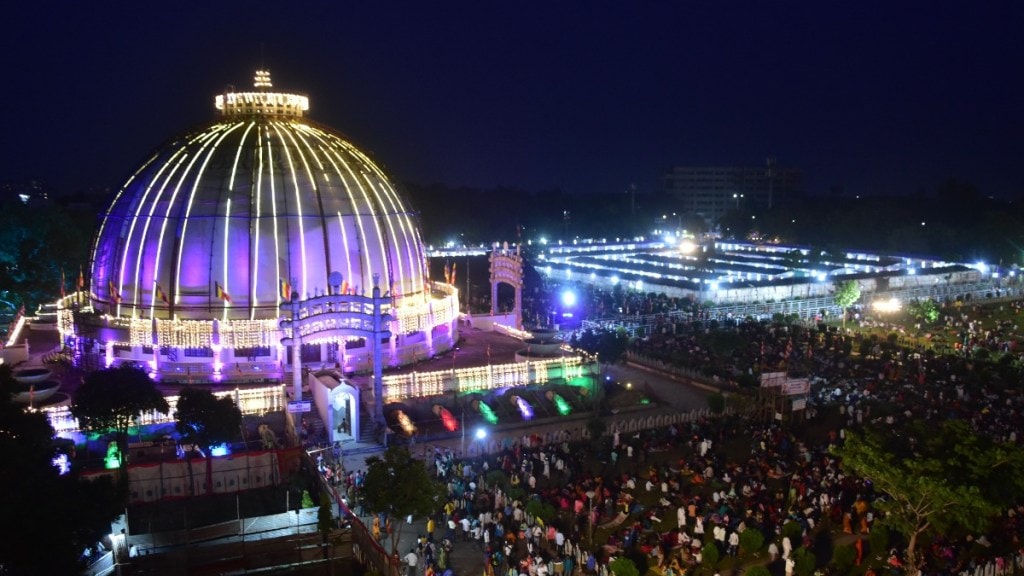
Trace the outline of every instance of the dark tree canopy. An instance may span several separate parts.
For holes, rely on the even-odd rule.
[[[43,413],[25,411],[24,406],[11,402],[9,394],[0,394],[0,451],[4,456],[4,473],[0,474],[0,507],[6,518],[16,521],[0,540],[0,574],[75,574],[81,571],[80,557],[85,548],[94,544],[111,531],[111,523],[122,511],[127,499],[125,490],[108,477],[93,481],[80,479],[76,471],[62,477],[52,461],[57,451],[53,439],[54,432]],[[0,365],[0,388],[9,390],[13,383],[10,367]]]
[[[597,354],[599,361],[608,364],[618,363],[624,356],[629,346],[629,337],[625,330],[621,328],[617,330],[598,330],[588,329],[573,335],[572,345],[592,354]]]
[[[117,441],[122,455],[126,453],[126,444],[129,427],[137,421],[142,413],[154,411],[166,414],[169,410],[169,405],[152,380],[142,369],[128,366],[115,367],[89,373],[80,387],[74,393],[71,408],[72,415],[78,420],[81,429],[99,432],[111,430],[117,434]]]
[[[911,573],[916,573],[920,537],[932,534],[947,534],[956,529],[985,533],[1001,506],[1013,501],[1022,494],[1020,473],[1024,466],[1024,456],[1019,448],[978,438],[961,422],[948,422],[937,429],[928,423],[919,422],[910,428],[929,433],[925,442],[910,444],[906,439],[914,437],[913,433],[901,434],[891,430],[877,431],[863,435],[850,434],[836,453],[846,471],[871,480],[876,490],[889,496],[875,503],[883,515],[880,521],[905,535],[907,565]]]
[[[239,437],[242,421],[242,413],[230,397],[218,398],[208,389],[191,387],[186,387],[180,394],[177,404],[176,421],[176,429],[179,433],[183,442],[197,445],[207,449],[220,444],[229,442]]]
[[[30,312],[40,303],[53,300],[60,295],[61,271],[64,271],[66,289],[72,290],[80,268],[87,260],[88,240],[95,224],[95,218],[72,214],[63,207],[56,204],[44,206],[28,205],[18,200],[10,200],[0,205],[0,312],[10,311],[23,303]]]
[[[412,457],[407,448],[400,446],[394,446],[387,449],[382,458],[375,456],[367,459],[368,466],[362,494],[366,508],[374,512],[384,512],[395,518],[396,529],[392,536],[392,546],[393,550],[400,536],[405,517],[411,515],[415,518],[422,518],[434,512],[439,508],[445,494],[444,486],[431,477],[423,462]]]

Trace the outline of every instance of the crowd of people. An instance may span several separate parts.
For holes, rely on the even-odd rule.
[[[986,323],[984,310],[975,308],[946,313],[935,328],[956,334],[968,348],[952,354],[936,354],[926,346],[904,347],[891,340],[843,330],[798,329],[777,324],[739,323],[727,328],[741,344],[726,358],[737,375],[800,367],[816,382],[806,415],[819,415],[798,428],[770,419],[740,416],[709,418],[685,427],[629,433],[611,429],[597,453],[559,438],[527,436],[496,453],[461,460],[448,450],[436,449],[428,465],[447,487],[448,499],[429,521],[427,530],[405,563],[426,576],[451,571],[450,550],[457,541],[472,542],[485,557],[486,572],[506,576],[547,576],[555,574],[605,574],[610,558],[643,555],[662,573],[673,576],[706,562],[712,545],[715,557],[738,556],[746,541],[760,542],[744,532],[759,534],[771,560],[791,575],[797,548],[812,548],[824,525],[828,534],[868,535],[878,521],[873,484],[846,473],[832,450],[849,432],[873,426],[898,427],[913,421],[964,420],[976,434],[1019,445],[1024,415],[1024,399],[1011,383],[1021,375],[1017,362],[1002,362],[982,371],[977,364],[978,349],[1013,352],[1017,338],[1017,323]],[[1024,505],[1003,510],[995,532],[966,539],[938,538],[921,551],[920,566],[935,574],[969,574],[981,563],[1005,563],[1007,552],[1020,550]],[[684,325],[663,333],[662,343],[693,354],[698,365],[721,360],[704,344],[707,328]],[[905,559],[896,547],[884,552],[889,568],[898,571]],[[358,475],[342,479],[358,502]],[[375,535],[386,533],[386,519],[373,521]],[[864,542],[855,537],[857,559],[860,563]]]

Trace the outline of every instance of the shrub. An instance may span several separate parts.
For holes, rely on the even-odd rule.
[[[740,534],[740,547],[743,552],[752,554],[760,551],[764,545],[764,537],[760,531],[749,527]]]
[[[794,568],[794,573],[798,576],[812,576],[816,569],[817,560],[814,554],[806,548],[801,547],[793,551],[793,558],[795,563]]]
[[[771,571],[766,567],[762,565],[758,565],[752,567],[744,572],[744,576],[772,576]]]
[[[535,499],[531,499],[526,505],[526,512],[532,516],[537,517],[543,520],[546,525],[548,523],[553,519],[556,514],[554,507],[549,503],[545,503]]]
[[[711,413],[717,415],[723,413],[725,409],[726,401],[725,397],[721,392],[710,394],[707,398],[708,407]]]
[[[702,565],[709,567],[714,567],[718,562],[720,558],[720,553],[713,539],[709,538],[704,543],[701,549],[702,553]]]
[[[856,551],[851,544],[850,545],[838,546],[834,550],[832,562],[838,573],[843,574],[847,574],[854,565],[856,560]]]
[[[496,486],[502,488],[502,490],[507,492],[509,485],[509,479],[503,470],[492,470],[486,474],[486,481],[489,486]]]
[[[802,541],[803,529],[802,525],[798,522],[793,520],[790,520],[783,525],[781,533],[782,537],[789,537],[792,544],[797,545]]]
[[[637,567],[632,560],[623,556],[618,557],[609,564],[609,568],[615,576],[640,576],[640,573]]]

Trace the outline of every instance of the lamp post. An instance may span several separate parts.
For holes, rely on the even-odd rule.
[[[588,498],[589,502],[588,527],[588,541],[592,547],[593,545],[593,526],[594,522],[593,511],[593,499],[596,493],[592,490],[590,490],[585,493]]]

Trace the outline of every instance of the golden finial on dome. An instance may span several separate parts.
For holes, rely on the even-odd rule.
[[[271,88],[274,86],[272,84],[269,70],[258,70],[255,72],[254,83],[254,87],[258,89],[261,88]]]

